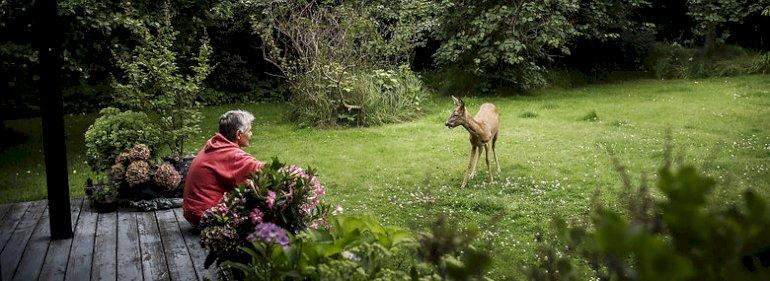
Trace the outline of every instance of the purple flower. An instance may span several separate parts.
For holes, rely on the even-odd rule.
[[[263,242],[280,244],[281,246],[286,247],[290,244],[289,238],[284,229],[272,223],[260,223],[255,227],[254,232],[247,237],[248,241],[255,242],[261,241]]]
[[[267,193],[266,201],[268,208],[272,209],[276,199],[276,193],[272,191],[268,190]]]

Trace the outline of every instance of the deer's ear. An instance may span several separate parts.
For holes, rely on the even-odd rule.
[[[460,100],[453,96],[450,97],[453,99],[453,100],[456,106],[457,105],[461,105],[462,102]]]

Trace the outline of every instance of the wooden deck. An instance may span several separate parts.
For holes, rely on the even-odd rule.
[[[190,232],[191,225],[185,221],[180,208],[150,212],[137,212],[122,210],[117,212],[100,214],[93,211],[84,199],[72,199],[71,204],[71,217],[74,228],[73,239],[50,240],[49,219],[46,200],[0,205],[0,280],[195,280],[216,279],[213,269],[204,270],[205,251],[200,247],[198,236]]]

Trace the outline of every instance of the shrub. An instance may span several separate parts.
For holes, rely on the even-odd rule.
[[[716,185],[714,180],[702,175],[690,166],[672,167],[668,158],[659,172],[657,187],[664,197],[654,202],[644,180],[639,188],[633,188],[623,167],[616,164],[623,180],[625,189],[623,196],[629,199],[622,213],[600,206],[592,213],[590,226],[569,226],[561,220],[556,220],[555,226],[557,238],[542,246],[536,265],[526,270],[531,280],[574,280],[575,273],[574,258],[583,258],[600,280],[765,280],[770,271],[770,209],[765,201],[750,190],[744,193],[742,204],[730,204],[721,210],[707,205],[707,197]]]
[[[291,99],[293,119],[298,120],[302,124],[314,126],[327,126],[344,125],[367,126],[409,120],[422,114],[422,103],[428,98],[420,80],[408,67],[404,66],[394,70],[384,70],[378,69],[356,73],[350,72],[338,67],[330,66],[326,72],[331,73],[335,77],[314,73],[303,76],[296,85],[290,86],[294,94]]]
[[[739,75],[765,73],[770,69],[769,55],[750,52],[737,46],[725,45],[708,52],[703,48],[686,48],[676,43],[668,44],[657,43],[651,50],[646,61],[647,67],[652,70],[658,78],[675,79],[679,78],[683,79],[730,76]]]
[[[204,228],[201,234],[201,245],[209,251],[206,261],[206,267],[216,261],[232,260],[239,261],[244,258],[237,248],[250,242],[247,238],[257,232],[261,223],[272,223],[292,233],[296,233],[308,227],[314,228],[324,224],[328,207],[320,202],[320,197],[325,194],[325,188],[311,170],[306,171],[295,165],[286,166],[274,158],[272,162],[250,177],[256,188],[240,187],[226,194],[221,203],[205,211],[200,223]]]
[[[92,169],[97,172],[102,172],[107,170],[113,164],[113,160],[123,151],[134,146],[134,144],[141,143],[154,147],[161,142],[161,133],[157,128],[145,114],[140,112],[126,111],[122,112],[114,108],[107,108],[100,111],[101,115],[88,129],[85,134],[85,139],[87,162]]]

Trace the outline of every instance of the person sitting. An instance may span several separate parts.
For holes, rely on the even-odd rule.
[[[246,111],[240,110],[227,111],[220,117],[218,132],[210,138],[191,163],[185,182],[183,193],[183,213],[186,220],[197,227],[204,212],[219,203],[226,192],[233,190],[238,185],[244,183],[249,184],[251,180],[247,180],[250,175],[262,169],[264,162],[257,160],[240,148],[249,146],[249,141],[252,135],[251,124],[254,119],[253,115]]]

